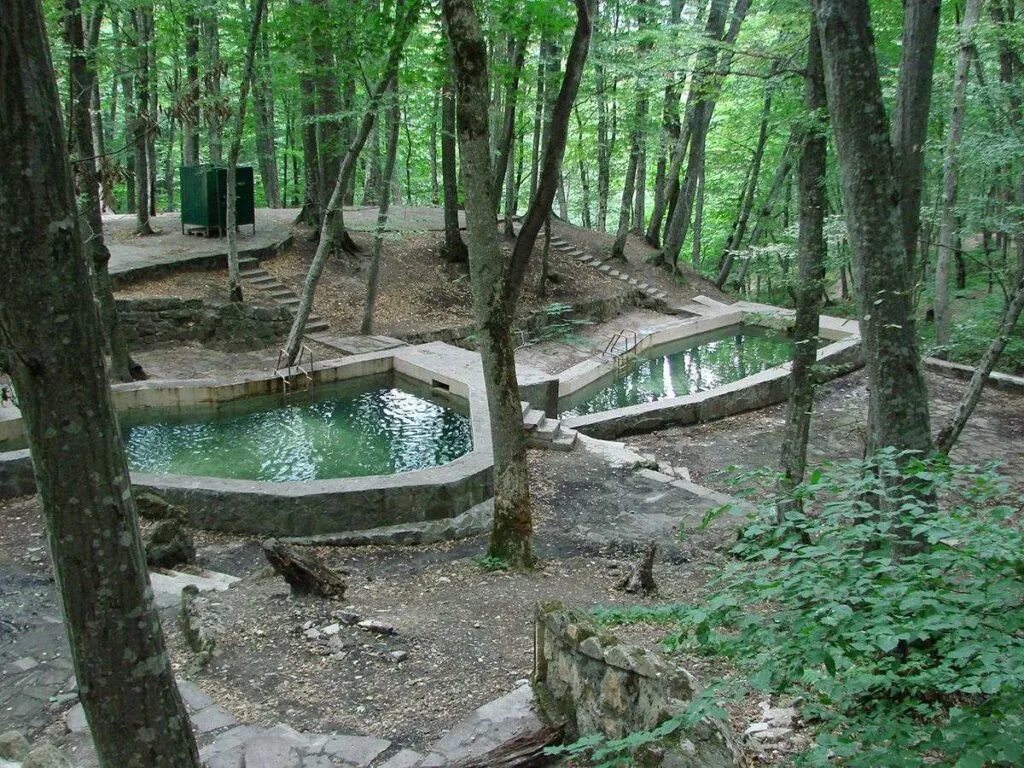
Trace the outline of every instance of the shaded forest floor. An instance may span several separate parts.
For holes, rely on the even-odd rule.
[[[349,572],[349,592],[341,603],[291,599],[282,581],[268,572],[257,539],[202,532],[196,534],[201,565],[243,578],[228,591],[211,595],[204,610],[216,628],[218,653],[205,669],[196,670],[169,609],[162,615],[175,667],[242,721],[266,726],[281,721],[300,729],[366,733],[415,747],[431,742],[472,710],[509,690],[531,671],[533,605],[537,599],[559,598],[581,607],[671,604],[699,600],[726,562],[738,520],[726,517],[704,532],[698,526],[710,503],[579,449],[566,453],[530,451],[539,571],[526,574],[483,570],[474,559],[485,547],[484,537],[423,547],[321,549],[326,561]],[[0,622],[1,718],[7,726],[63,738],[66,684],[15,684],[42,669],[54,679],[66,679],[66,643],[54,626],[60,616],[46,554],[40,508],[33,497],[0,504]],[[773,465],[785,410],[779,406],[700,426],[626,439],[630,445],[677,466],[687,466],[696,481],[732,492],[724,467]],[[1013,483],[1024,487],[1024,423],[1020,397],[987,391],[953,458],[967,461],[1002,460]],[[823,386],[818,395],[811,439],[812,461],[859,455],[866,393],[863,374],[856,373]],[[654,540],[662,547],[655,571],[660,593],[648,599],[629,597],[612,588],[645,543]],[[334,635],[309,639],[307,630],[331,625],[339,608],[394,625],[397,634],[382,638],[343,624]],[[928,376],[936,422],[952,408],[964,386],[960,382]],[[811,732],[797,729],[795,741],[749,748],[761,765],[778,763]],[[739,734],[761,717],[757,696],[730,705],[733,729]],[[665,629],[642,624],[616,630],[630,641],[656,648]],[[730,671],[703,658],[676,658],[706,682]],[[43,662],[39,668],[15,677],[12,665],[27,656]]]

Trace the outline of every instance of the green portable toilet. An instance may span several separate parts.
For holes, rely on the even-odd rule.
[[[181,213],[182,232],[223,236],[226,230],[226,187],[227,175],[226,168],[207,164],[180,167]],[[254,199],[254,175],[252,167],[236,167],[236,226],[251,224],[255,232]]]

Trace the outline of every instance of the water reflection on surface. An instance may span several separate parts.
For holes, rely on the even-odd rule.
[[[668,345],[659,346],[652,355],[636,358],[623,376],[605,378],[561,400],[560,415],[564,417],[584,415],[681,396],[711,389],[746,377],[789,361],[792,357],[793,345],[789,339],[772,331],[755,326],[730,328],[699,335]]]
[[[315,389],[312,396],[297,394],[284,403],[280,398],[261,398],[245,404],[126,425],[124,431],[129,467],[136,471],[282,482],[398,473],[446,464],[472,450],[472,435],[469,417],[407,382],[400,387],[381,382],[379,386],[331,385]]]

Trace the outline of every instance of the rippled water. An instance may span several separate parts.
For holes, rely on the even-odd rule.
[[[635,360],[626,374],[617,378],[610,375],[560,401],[560,415],[564,417],[590,414],[705,391],[746,377],[792,360],[793,344],[787,337],[757,326],[723,329],[658,347]]]
[[[345,383],[315,387],[311,396],[296,393],[285,403],[281,397],[252,399],[241,404],[163,417],[143,423],[125,425],[125,443],[130,469],[149,473],[192,475],[282,482],[397,473],[446,464],[473,449],[469,416],[431,395],[424,387],[403,380],[398,387],[391,380],[374,380],[374,385]]]

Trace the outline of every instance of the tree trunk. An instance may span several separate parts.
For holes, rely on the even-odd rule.
[[[644,238],[654,247],[660,246],[660,230],[667,202],[668,173],[669,165],[681,132],[681,127],[679,110],[683,82],[685,78],[682,71],[668,73],[669,81],[665,88],[662,115],[662,130],[660,140],[651,217]],[[684,0],[670,0],[670,25],[672,40],[676,41],[676,27],[680,24]],[[678,178],[678,164],[676,174],[671,182],[674,186]]]
[[[567,124],[580,80],[590,37],[590,12],[583,0],[576,0],[578,22],[567,61],[564,82],[553,110],[550,136],[537,188],[509,261],[505,261],[497,238],[495,201],[491,196],[493,176],[489,146],[487,48],[472,0],[442,0],[446,31],[452,48],[458,98],[458,127],[465,188],[470,271],[481,354],[487,387],[494,456],[494,521],[488,553],[518,567],[532,566],[532,515],[527,473],[526,450],[511,331],[518,295],[532,248],[555,195],[566,140]]]
[[[438,122],[440,118],[440,95],[435,91],[432,106],[430,125],[430,134],[428,143],[431,187],[431,204],[437,206],[440,202],[440,189],[438,169]]]
[[[231,301],[240,303],[243,299],[239,271],[237,236],[237,201],[236,172],[244,129],[246,108],[249,91],[253,81],[256,50],[259,44],[261,24],[268,0],[255,0],[248,43],[240,88],[239,99],[226,170],[226,223],[228,250],[229,293]]]
[[[384,169],[380,179],[379,198],[380,202],[367,285],[367,291],[363,318],[360,333],[364,335],[372,335],[374,331],[374,310],[378,290],[381,253],[390,202],[391,180],[394,174],[399,132],[400,114],[397,85],[392,85],[386,120],[386,133],[387,139]]]
[[[492,186],[493,200],[500,200],[505,177],[509,170],[509,164],[513,149],[518,89],[524,64],[529,35],[524,31],[519,39],[509,38],[509,58],[512,70],[506,88],[504,99],[504,116],[501,128],[501,134],[497,149],[497,161],[494,182]]]
[[[899,78],[891,132],[895,179],[900,197],[902,241],[910,271],[915,269],[921,204],[926,140],[930,108],[933,72],[940,18],[941,0],[906,0]]]
[[[69,70],[71,96],[68,101],[70,146],[74,172],[77,176],[78,204],[81,231],[87,233],[84,244],[85,252],[93,266],[93,285],[100,313],[103,345],[110,358],[112,376],[119,382],[133,381],[133,369],[141,375],[141,369],[133,364],[118,321],[108,269],[110,254],[104,240],[101,210],[100,190],[93,158],[94,146],[91,121],[89,115],[96,79],[94,59],[104,4],[98,3],[93,10],[88,41],[84,37],[79,0],[65,0],[65,38],[71,54]]]
[[[759,127],[758,140],[754,150],[745,185],[741,194],[736,218],[727,239],[718,265],[719,277],[722,281],[718,285],[723,285],[731,270],[736,254],[741,248],[755,200],[761,165],[767,141],[768,128],[773,90],[772,83],[767,83],[765,89],[764,103]]]
[[[824,123],[804,128],[798,172],[799,220],[798,247],[798,275],[795,289],[796,315],[793,333],[794,351],[791,366],[791,384],[786,423],[781,450],[781,489],[785,495],[803,481],[806,465],[808,439],[815,392],[813,371],[817,356],[819,325],[825,276],[826,243],[824,236],[824,226],[827,204],[827,190],[825,185],[827,158],[827,140]],[[826,100],[821,49],[815,22],[812,16],[805,79],[804,103],[808,114],[818,116],[826,109]],[[786,499],[778,508],[780,524],[790,505]]]
[[[18,393],[44,517],[55,579],[61,598],[79,691],[101,767],[114,768],[200,768],[198,753],[165,647],[147,575],[127,467],[102,355],[102,336],[76,213],[54,72],[50,61],[41,8],[36,0],[10,0],[0,17],[0,101],[4,116],[0,129],[5,161],[0,168],[0,226],[6,234],[0,242],[0,318],[9,369]],[[47,180],[27,185],[25,179]]]
[[[185,34],[186,90],[184,100],[187,107],[182,119],[183,139],[183,164],[190,166],[197,165],[199,161],[200,147],[199,134],[197,130],[199,91],[199,68],[198,64],[199,48],[199,18],[193,13],[187,13],[184,18]]]
[[[256,148],[266,203],[269,208],[282,208],[282,199],[276,152],[275,127],[275,112],[274,97],[270,82],[271,70],[268,35],[265,26],[262,31],[257,49],[258,65],[258,75],[252,84],[256,133]]]
[[[970,62],[974,53],[973,30],[979,19],[982,0],[967,0],[960,30],[960,49],[955,73],[950,121],[948,129],[944,162],[943,190],[937,262],[935,274],[935,290],[934,301],[936,340],[938,345],[944,349],[950,345],[951,308],[950,303],[950,270],[956,251],[957,229],[957,216],[956,207],[959,179],[959,147],[962,133]]]
[[[219,166],[223,164],[223,132],[224,120],[223,115],[224,107],[221,96],[221,84],[222,66],[220,58],[220,45],[218,19],[216,13],[206,12],[201,19],[201,30],[203,39],[206,99],[207,103],[206,116],[208,151],[208,159],[211,164]]]
[[[134,139],[136,189],[136,235],[150,235],[154,233],[150,223],[151,201],[151,186],[150,181],[153,171],[150,165],[150,132],[155,128],[155,120],[150,110],[150,90],[152,86],[150,74],[150,49],[153,44],[153,9],[143,4],[133,9],[132,14],[136,51],[136,81],[135,85],[136,109],[133,129]]]
[[[888,446],[927,453],[931,450],[928,395],[921,366],[911,292],[909,266],[901,240],[900,202],[876,61],[867,0],[813,0],[824,57],[825,81],[839,164],[842,195],[852,253],[859,310],[859,320],[869,384],[867,454]]]
[[[595,92],[597,107],[597,146],[596,150],[597,170],[597,218],[596,222],[598,231],[603,232],[607,230],[607,220],[610,186],[610,164],[612,149],[609,133],[607,98],[607,76],[605,67],[598,61],[595,65]]]
[[[458,213],[458,173],[456,153],[456,97],[453,80],[454,74],[449,50],[445,81],[442,91],[442,119],[441,154],[443,195],[444,201],[443,212],[445,231],[445,240],[444,255],[447,260],[454,263],[467,263],[468,253],[460,231]]]
[[[689,228],[698,179],[704,172],[707,137],[716,102],[715,92],[731,66],[732,52],[728,49],[718,67],[718,46],[709,46],[701,53],[705,63],[695,71],[693,89],[698,95],[692,114],[692,126],[689,132],[689,155],[686,172],[673,212],[667,227],[664,246],[656,261],[675,268]],[[750,0],[736,0],[728,33],[724,33],[728,0],[712,0],[708,13],[706,36],[715,41],[723,40],[731,46],[737,38],[750,4]]]
[[[794,155],[800,141],[800,134],[794,129],[778,165],[770,188],[758,211],[756,223],[750,237],[748,245],[755,246],[759,244],[768,226],[775,216],[776,206],[780,200],[785,200],[787,187],[794,165]],[[716,280],[716,284],[720,289],[724,286],[728,276],[728,268],[733,262],[727,259]],[[740,286],[744,285],[752,259],[744,259],[740,274],[734,283]]]
[[[937,450],[944,455],[948,454],[957,440],[981,397],[983,388],[1011,337],[1024,307],[1024,271],[1018,275],[1017,286],[1005,311],[998,334],[991,342],[973,374],[962,399],[946,426],[940,431],[935,440]]]
[[[399,13],[389,47],[389,55],[383,67],[381,77],[370,96],[358,130],[341,163],[333,191],[324,212],[317,249],[307,274],[300,300],[285,346],[287,364],[293,365],[299,351],[306,322],[311,312],[313,298],[328,257],[333,251],[336,244],[350,240],[344,226],[342,203],[344,194],[355,168],[357,159],[375,121],[377,111],[384,95],[397,75],[403,47],[418,17],[420,6],[420,0],[410,0]]]

